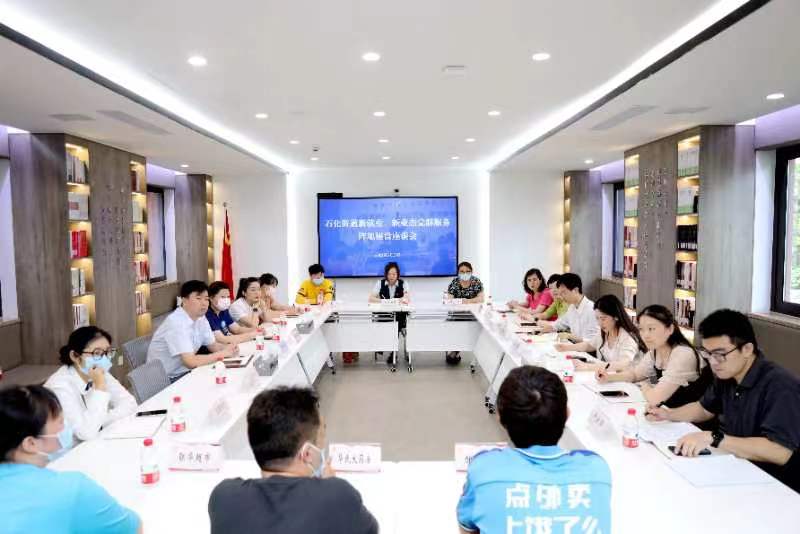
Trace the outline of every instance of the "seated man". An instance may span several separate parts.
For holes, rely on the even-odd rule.
[[[318,397],[311,389],[280,387],[263,391],[254,399],[247,416],[249,442],[261,472],[261,479],[228,479],[223,481],[212,491],[208,506],[212,534],[273,532],[283,534],[328,533],[369,534],[378,533],[378,525],[375,519],[363,505],[360,494],[346,481],[336,478],[325,453],[325,425],[318,408]]]
[[[706,447],[715,447],[751,461],[800,493],[800,477],[797,461],[789,462],[800,448],[800,380],[781,367],[766,359],[759,349],[753,328],[746,316],[735,310],[721,309],[712,313],[700,323],[699,328],[702,344],[699,354],[708,361],[714,375],[714,381],[700,400],[677,408],[653,407],[649,409],[649,418],[698,423],[720,416],[722,424],[719,430],[691,433],[678,440],[676,450],[685,456],[695,456]]]
[[[582,280],[576,273],[564,273],[557,283],[559,297],[569,306],[565,314],[552,323],[541,319],[537,323],[541,328],[543,332],[550,332],[555,331],[564,333],[560,337],[578,343],[594,338],[600,334],[600,329],[594,311],[594,302],[582,294]]]
[[[569,413],[566,388],[558,376],[542,367],[522,366],[511,371],[503,382],[498,393],[497,408],[500,422],[509,434],[513,447],[488,451],[474,457],[469,466],[466,482],[457,509],[457,518],[462,532],[512,533],[541,532],[556,534],[571,532],[611,532],[610,519],[611,475],[605,460],[595,453],[583,450],[563,451],[557,444],[563,433]]]
[[[295,304],[312,305],[319,304],[332,301],[334,297],[334,286],[332,281],[325,278],[324,273],[324,267],[320,264],[313,264],[308,268],[309,278],[302,282],[296,296]]]
[[[49,460],[57,456],[72,444],[72,429],[65,426],[62,409],[56,396],[45,387],[35,386],[11,386],[0,391],[0,502],[1,532],[10,534],[37,533],[75,534],[84,533],[133,534],[141,531],[141,522],[136,513],[122,506],[94,481],[81,473],[55,471],[45,467]]]
[[[147,353],[147,362],[156,359],[161,360],[170,379],[173,382],[185,375],[193,368],[214,363],[237,353],[238,349],[235,344],[222,344],[217,341],[205,316],[209,306],[208,287],[203,281],[191,280],[183,284],[180,291],[181,306],[171,313],[153,334]],[[197,354],[204,347],[210,353],[204,354]]]

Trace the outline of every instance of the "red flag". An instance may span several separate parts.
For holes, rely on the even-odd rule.
[[[225,229],[223,239],[221,271],[221,279],[234,291],[232,268],[232,258],[230,234],[230,230],[227,209],[225,211]]]

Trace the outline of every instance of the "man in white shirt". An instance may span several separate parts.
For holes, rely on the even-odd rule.
[[[537,324],[543,333],[555,331],[566,333],[562,337],[571,341],[578,343],[598,335],[600,330],[594,311],[594,302],[582,294],[582,279],[575,273],[565,273],[561,277],[557,285],[561,297],[569,306],[566,313],[553,322],[539,320]]]
[[[181,306],[169,315],[153,335],[148,351],[147,360],[161,360],[172,383],[185,375],[193,368],[214,363],[237,353],[239,348],[233,344],[226,345],[217,342],[205,316],[209,306],[208,287],[203,281],[192,280],[183,284],[180,291]],[[197,354],[203,346],[210,353],[204,354]]]

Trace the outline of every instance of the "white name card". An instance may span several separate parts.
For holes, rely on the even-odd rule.
[[[171,445],[168,464],[168,470],[187,471],[219,471],[224,460],[224,455],[222,446],[218,445],[201,443],[187,443],[175,442]]]
[[[250,366],[245,369],[241,384],[241,393],[247,393],[254,390],[260,386],[259,382],[260,382],[258,373],[254,367]]]
[[[382,459],[381,446],[379,443],[331,443],[329,446],[329,452],[332,466],[336,471],[349,472],[380,472]]]
[[[480,442],[476,443],[456,443],[454,449],[454,460],[457,471],[467,471],[469,465],[473,458],[478,454],[485,451],[507,447],[507,442]]]
[[[215,401],[211,406],[207,415],[206,420],[209,425],[218,426],[223,424],[232,419],[232,410],[226,398],[222,397]]]
[[[616,438],[616,433],[614,427],[610,418],[600,407],[596,406],[589,415],[588,424],[590,432],[600,439],[607,440],[612,440]]]

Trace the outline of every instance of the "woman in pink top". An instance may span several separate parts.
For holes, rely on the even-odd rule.
[[[547,309],[553,303],[553,298],[542,274],[540,270],[536,268],[532,268],[527,271],[523,280],[523,287],[526,293],[526,299],[525,303],[514,301],[509,302],[509,306],[516,311],[526,312],[526,315],[540,313]]]

